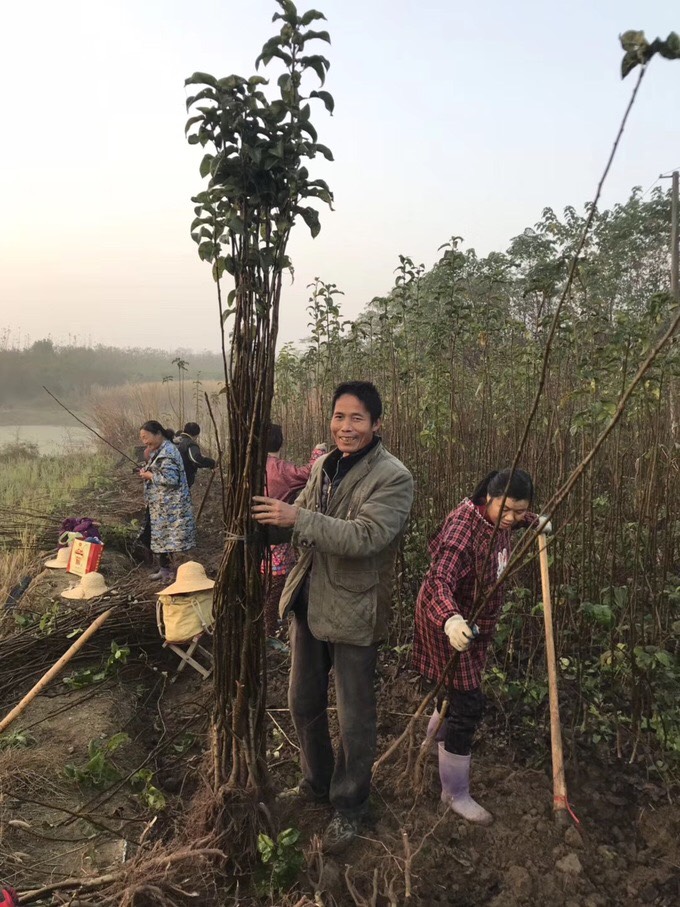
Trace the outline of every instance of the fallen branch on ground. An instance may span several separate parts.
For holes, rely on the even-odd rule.
[[[183,861],[200,859],[225,861],[226,857],[225,853],[218,848],[200,848],[202,849],[187,848],[160,856],[148,858],[128,868],[93,878],[75,878],[67,879],[38,888],[18,893],[22,906],[42,899],[47,895],[57,891],[65,891],[69,890],[86,891],[100,889],[124,879],[135,871],[143,868],[146,876],[154,869],[162,869]]]

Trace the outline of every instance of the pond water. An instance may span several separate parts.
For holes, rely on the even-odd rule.
[[[94,451],[94,436],[87,430],[79,426],[35,425],[0,425],[0,448],[4,445],[18,442],[25,442],[36,444],[41,455],[54,455],[74,452],[85,453]]]

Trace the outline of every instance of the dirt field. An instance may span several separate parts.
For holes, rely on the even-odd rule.
[[[491,711],[484,725],[473,768],[473,793],[496,817],[488,829],[469,825],[441,807],[435,758],[427,757],[419,782],[405,747],[377,772],[369,822],[363,834],[339,860],[322,856],[317,840],[330,816],[329,808],[272,803],[268,807],[274,829],[299,828],[307,862],[296,893],[257,900],[242,879],[237,890],[230,878],[205,883],[199,901],[177,897],[175,903],[230,904],[397,904],[513,907],[544,904],[584,907],[651,904],[667,907],[680,903],[680,811],[668,792],[650,782],[637,766],[604,761],[595,751],[571,753],[568,763],[569,796],[580,826],[558,827],[552,819],[548,737],[540,747],[503,742],[502,717]],[[185,815],[202,784],[204,753],[211,702],[211,684],[190,671],[169,683],[177,659],[162,648],[155,627],[153,587],[146,582],[146,567],[136,565],[122,549],[122,530],[104,557],[103,572],[125,608],[129,621],[102,635],[67,672],[100,667],[110,652],[111,639],[132,649],[126,665],[101,682],[73,690],[57,679],[9,729],[30,736],[29,746],[13,746],[0,752],[0,877],[21,891],[33,890],[68,877],[92,878],[133,865],[138,850],[182,834]],[[59,611],[53,633],[36,637],[31,659],[17,663],[11,651],[24,651],[13,613],[5,617],[2,646],[7,673],[0,705],[4,714],[69,644],[60,629],[92,618],[77,608],[75,614]],[[287,653],[269,652],[268,748],[274,788],[282,789],[297,782],[296,739],[286,707]],[[379,753],[402,731],[422,697],[420,682],[394,650],[384,650],[377,679],[379,702]],[[117,778],[99,789],[64,776],[67,763],[84,770],[91,740],[102,743],[123,732],[130,738],[111,754]],[[141,514],[138,491],[131,478],[121,493],[83,501],[83,512],[101,517],[104,526],[122,525]],[[41,572],[17,605],[17,614],[49,613],[68,579],[54,572]],[[215,512],[210,507],[201,521],[199,557],[211,573],[219,560]],[[144,768],[153,772],[151,783],[164,797],[167,805],[156,815],[131,777]],[[49,894],[44,903],[68,903],[68,897]],[[103,903],[94,891],[81,904]],[[206,478],[202,475],[194,494],[200,500]]]

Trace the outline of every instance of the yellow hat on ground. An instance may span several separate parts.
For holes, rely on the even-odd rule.
[[[62,597],[69,599],[88,600],[102,595],[109,591],[104,578],[100,573],[94,572],[88,572],[82,577],[79,584],[66,590],[61,593]]]
[[[158,593],[160,595],[169,595],[187,593],[210,589],[214,587],[215,582],[207,577],[204,567],[198,562],[190,561],[183,564],[178,568],[175,582]]]
[[[67,569],[72,546],[70,546],[59,548],[55,557],[46,561],[44,565],[46,567],[54,569]]]

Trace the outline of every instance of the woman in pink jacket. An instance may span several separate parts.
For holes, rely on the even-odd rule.
[[[469,779],[472,741],[483,712],[484,700],[481,690],[482,674],[504,600],[503,584],[499,585],[488,597],[480,613],[475,613],[482,596],[490,591],[506,569],[511,551],[511,530],[533,524],[538,519],[529,512],[534,492],[533,481],[525,470],[504,470],[486,475],[469,498],[465,498],[448,516],[443,526],[430,545],[431,565],[420,590],[416,606],[413,657],[414,668],[429,681],[438,683],[445,673],[447,665],[455,650],[459,655],[456,666],[446,679],[428,728],[428,738],[437,733],[442,801],[469,821],[486,824],[492,821],[492,815],[469,796]],[[439,712],[444,698],[449,702],[443,724]]]
[[[309,463],[301,468],[289,461],[282,459],[280,455],[283,444],[282,427],[277,424],[271,424],[267,435],[266,495],[291,504],[306,484],[315,461],[327,451],[325,443],[317,444],[313,449]],[[288,572],[295,563],[295,555],[292,547],[288,542],[270,546],[270,557],[271,569],[267,578],[265,605],[265,627],[267,637],[274,637],[277,631],[279,603]],[[263,563],[262,572],[267,573],[266,563]]]

